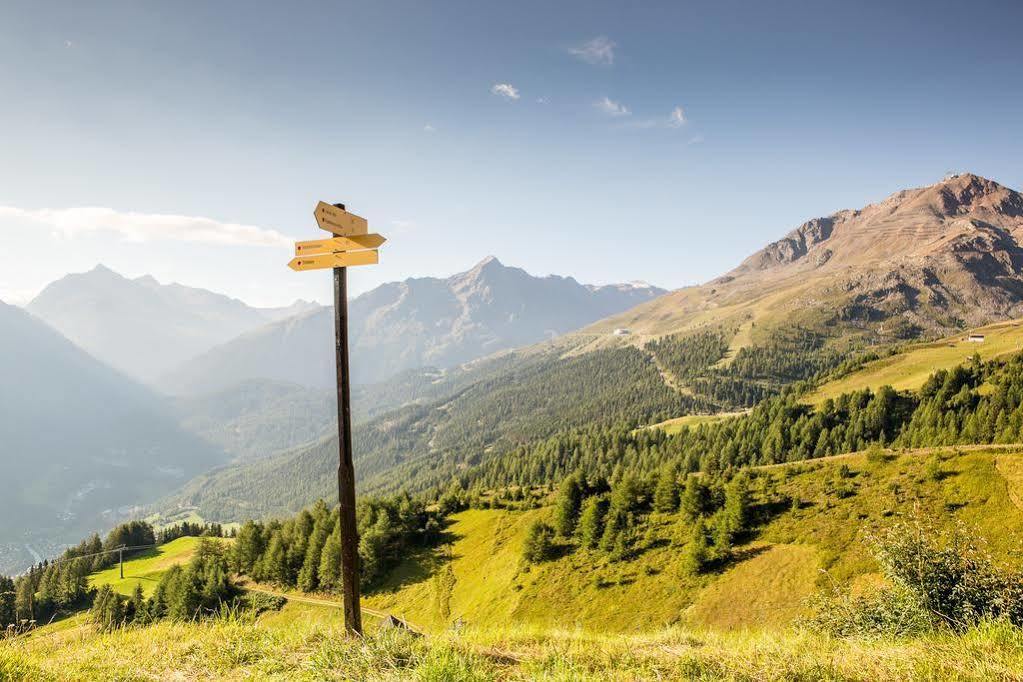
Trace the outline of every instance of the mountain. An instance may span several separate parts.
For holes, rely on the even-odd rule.
[[[733,271],[705,285],[672,292],[588,327],[584,332],[484,360],[415,388],[421,398],[391,412],[380,413],[356,428],[356,465],[363,490],[370,493],[430,487],[493,462],[507,470],[540,440],[575,430],[649,424],[668,417],[747,409],[790,384],[824,377],[870,344],[890,345],[905,338],[928,337],[975,321],[980,324],[1023,315],[1023,261],[1017,239],[1023,226],[1023,201],[1018,193],[976,176],[959,175],[932,186],[898,193],[881,203],[812,220],[748,258]],[[326,440],[275,456],[249,468],[244,464],[209,474],[169,503],[217,510],[217,518],[229,518],[239,502],[272,484],[277,500],[285,494],[329,490],[337,444]],[[533,476],[548,476],[560,445],[535,464]],[[623,326],[633,333],[618,336],[613,331]]]
[[[1023,316],[1023,195],[991,180],[965,172],[929,186],[897,192],[881,202],[856,210],[845,210],[810,220],[749,257],[732,271],[704,285],[679,290],[595,325],[590,331],[600,334],[621,325],[649,335],[691,331],[711,321],[767,328],[798,325],[839,328],[868,335],[872,341],[944,335],[958,329]]]
[[[33,549],[46,554],[64,542],[78,539],[84,532],[109,525],[130,506],[139,505],[173,489],[196,474],[224,461],[223,453],[181,430],[164,400],[85,353],[41,321],[20,309],[0,303],[0,465],[4,492],[0,500],[0,573],[25,566]]]
[[[318,307],[314,304],[299,301],[289,307],[272,309],[253,308],[238,300],[205,290],[174,284],[163,285],[150,276],[128,279],[101,265],[89,272],[69,275],[49,285],[26,307],[32,314],[45,321],[79,346],[109,365],[135,378],[149,382],[188,359],[249,330]]]
[[[535,277],[518,268],[505,266],[491,256],[468,271],[445,279],[417,278],[383,285],[350,301],[350,353],[359,360],[353,364],[353,382],[362,383],[381,381],[402,370],[427,366],[446,368],[500,351],[534,343],[575,329],[663,294],[664,290],[644,284],[584,285],[569,277]],[[313,310],[254,331],[214,349],[168,374],[160,384],[175,394],[214,392],[251,378],[295,382],[312,387],[334,386],[333,318],[331,309]]]

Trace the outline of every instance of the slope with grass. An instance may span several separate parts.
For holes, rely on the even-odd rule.
[[[1023,347],[1023,320],[1014,320],[990,325],[954,335],[937,341],[909,345],[888,356],[868,363],[855,372],[825,384],[808,396],[809,400],[815,403],[849,392],[866,388],[875,390],[884,385],[890,385],[897,390],[918,389],[932,373],[940,369],[948,369],[967,362],[976,353],[984,361],[1017,352]],[[971,334],[985,337],[981,343],[968,340]]]
[[[92,574],[89,579],[89,586],[98,588],[109,584],[116,592],[131,597],[137,585],[142,585],[145,596],[150,597],[163,574],[172,566],[187,563],[193,555],[200,541],[198,537],[182,537],[163,545],[137,553],[124,561],[124,579],[121,578],[121,567],[117,565],[97,573]]]
[[[834,580],[844,584],[869,577],[877,569],[869,548],[869,535],[915,510],[947,527],[962,522],[984,539],[997,559],[1008,561],[1023,538],[1023,512],[1014,502],[1023,492],[1018,472],[1019,448],[945,448],[869,457],[864,452],[823,460],[758,469],[752,483],[756,530],[725,565],[706,575],[692,576],[685,570],[679,528],[685,525],[678,515],[651,513],[639,526],[636,556],[615,562],[604,552],[563,546],[554,560],[531,566],[520,559],[528,525],[551,511],[469,510],[456,515],[448,531],[450,544],[438,550],[425,551],[401,564],[382,588],[367,596],[368,605],[402,615],[436,632],[457,621],[489,629],[510,623],[548,628],[578,628],[595,632],[641,632],[669,625],[723,628],[771,628],[791,624],[805,609],[805,599]]]

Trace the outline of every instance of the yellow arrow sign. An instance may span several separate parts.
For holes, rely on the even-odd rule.
[[[353,251],[377,248],[387,240],[381,235],[373,233],[364,235],[356,235],[348,237],[336,237],[331,239],[304,241],[297,242],[295,248],[296,256],[344,251]]]
[[[321,201],[314,211],[314,215],[320,228],[341,237],[347,237],[355,235],[365,235],[368,231],[368,223],[364,218],[348,212],[343,209]]]
[[[296,271],[301,271],[340,267],[345,267],[374,264],[379,263],[378,250],[366,250],[343,253],[331,253],[296,257],[288,263],[289,267]]]

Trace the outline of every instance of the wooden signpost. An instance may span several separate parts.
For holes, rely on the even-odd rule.
[[[355,484],[352,448],[348,332],[347,267],[378,263],[378,247],[386,241],[381,235],[368,233],[368,222],[363,218],[347,212],[344,205],[319,202],[313,213],[320,228],[332,234],[333,238],[296,242],[295,257],[288,265],[296,271],[332,268],[334,279],[335,343],[339,440],[339,459],[338,478],[340,511],[341,569],[345,626],[349,633],[362,635],[359,582]]]

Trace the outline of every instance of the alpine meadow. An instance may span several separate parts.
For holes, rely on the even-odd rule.
[[[73,680],[731,680],[1023,680],[1023,142],[1017,119],[1023,104],[1022,6],[1007,0],[982,0],[969,14],[950,2],[646,3],[270,3],[14,3],[0,10],[0,56],[17,67],[0,73],[5,161],[0,170],[0,681]]]

